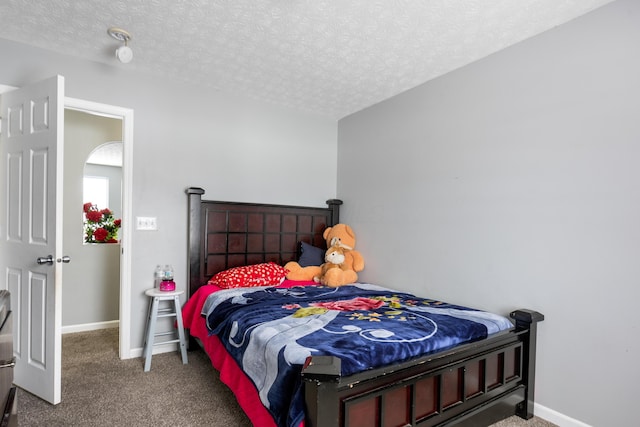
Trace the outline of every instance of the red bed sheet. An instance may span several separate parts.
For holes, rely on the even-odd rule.
[[[202,308],[209,295],[223,289],[217,286],[207,284],[199,288],[193,296],[187,301],[182,309],[184,327],[189,329],[190,334],[200,340],[214,367],[219,371],[221,381],[229,387],[235,395],[238,402],[255,427],[276,427],[274,420],[260,400],[256,388],[249,378],[244,374],[235,361],[228,353],[215,334],[210,336],[204,319],[201,315]],[[315,282],[306,282],[285,280],[279,287],[286,287],[315,285]],[[305,426],[303,421],[299,427]]]

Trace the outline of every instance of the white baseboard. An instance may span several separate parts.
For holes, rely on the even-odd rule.
[[[119,327],[119,323],[118,319],[113,321],[100,322],[75,325],[62,326],[62,334],[91,331],[96,330],[114,328]],[[163,353],[180,351],[177,343],[164,344],[160,343],[155,345],[152,352],[153,355]],[[143,348],[139,347],[130,350],[129,358],[143,357]]]
[[[551,409],[541,405],[537,403],[534,403],[534,414],[538,417],[555,424],[561,427],[592,427],[585,423],[573,418],[567,416],[563,414]]]
[[[91,331],[96,330],[114,328],[119,327],[119,320],[112,321],[100,322],[75,325],[62,326],[62,334],[81,332]]]
[[[179,351],[178,343],[173,343],[169,344],[155,344],[152,350],[152,355],[170,352],[174,352]],[[139,348],[131,349],[130,354],[132,358],[139,357],[143,357],[143,348],[141,347]]]

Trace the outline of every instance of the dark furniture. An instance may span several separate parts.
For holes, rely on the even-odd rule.
[[[460,425],[465,426],[487,425],[515,414],[527,419],[533,416],[537,322],[542,321],[544,316],[532,310],[518,310],[510,313],[516,327],[508,332],[496,334],[486,339],[400,363],[344,377],[340,375],[340,360],[332,357],[309,357],[302,373],[305,385],[306,414],[305,425],[309,427],[428,426]],[[189,291],[191,295],[215,273],[232,267],[272,261],[281,265],[297,257],[298,242],[305,241],[319,246],[324,245],[322,230],[339,222],[339,200],[329,200],[326,208],[207,201],[202,199],[203,188],[188,188],[187,192],[189,199]]]
[[[13,384],[13,371],[15,364],[15,359],[13,355],[13,325],[12,314],[10,306],[10,292],[1,289],[0,294],[0,405],[4,409],[0,423],[0,427],[11,426],[17,426],[17,409],[16,388]]]

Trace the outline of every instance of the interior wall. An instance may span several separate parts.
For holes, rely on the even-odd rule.
[[[122,140],[122,120],[104,117],[67,109],[65,113],[64,186],[64,228],[63,243],[65,254],[71,257],[71,263],[63,271],[62,306],[62,329],[73,327],[80,328],[91,328],[91,324],[102,324],[119,319],[120,275],[120,244],[83,244],[83,179],[85,168],[85,161],[93,150],[105,142]],[[110,206],[118,216],[121,209],[121,179],[114,178],[109,188],[118,192],[110,194],[110,201],[117,199],[114,206]],[[87,165],[98,173],[104,174],[104,167]]]
[[[87,61],[0,39],[0,55],[3,59],[0,75],[2,84],[18,87],[58,74],[65,76],[65,96],[132,109],[135,114],[133,158],[132,197],[132,216],[157,217],[158,231],[134,231],[132,236],[131,309],[131,348],[141,354],[148,301],[143,292],[153,286],[153,272],[157,264],[173,264],[178,289],[185,289],[187,264],[187,200],[185,189],[190,186],[204,187],[207,199],[323,206],[328,198],[335,197],[337,174],[337,125],[335,120],[286,109],[252,100],[248,96],[234,95],[177,81],[171,76],[154,76],[135,72],[135,60],[126,65],[113,60],[113,66]]]
[[[536,401],[545,408],[592,426],[621,426],[637,424],[635,393],[640,374],[640,344],[635,306],[640,298],[638,255],[640,251],[640,78],[640,1],[619,0],[573,21],[339,121],[338,197],[345,201],[340,220],[352,225],[358,236],[357,247],[368,262],[360,278],[439,299],[504,313],[523,307],[540,310],[547,318],[539,327]]]

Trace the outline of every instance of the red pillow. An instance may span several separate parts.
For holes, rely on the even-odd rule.
[[[265,263],[233,268],[216,273],[207,283],[215,285],[221,288],[254,287],[257,286],[274,286],[278,285],[282,282],[289,271],[273,262]]]

